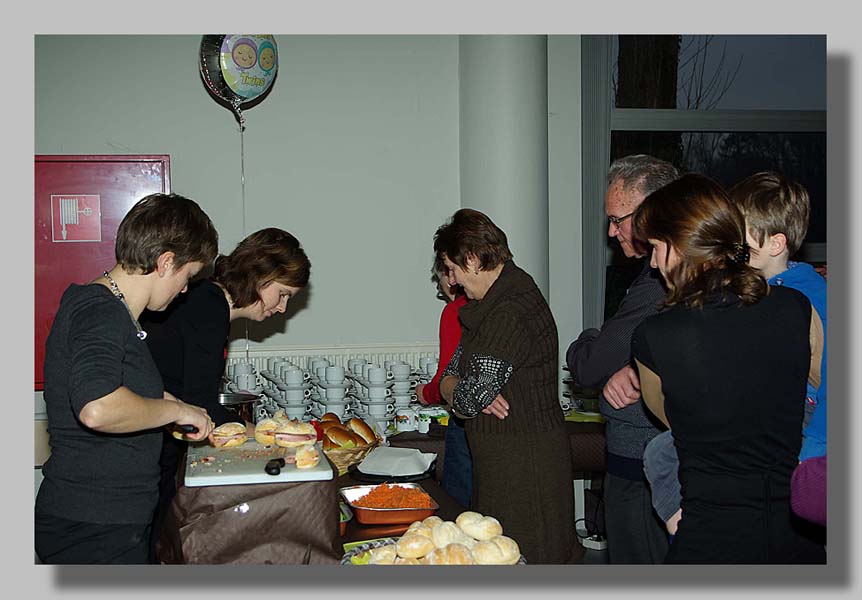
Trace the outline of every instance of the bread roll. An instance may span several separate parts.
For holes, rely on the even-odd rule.
[[[445,521],[440,517],[435,515],[430,515],[432,516],[427,517],[420,522],[431,529],[436,525]]]
[[[340,424],[341,422],[339,417],[335,414],[331,412],[327,412],[321,416],[320,421],[321,422],[333,421]]]
[[[340,422],[336,421],[320,421],[319,426],[320,430],[324,433],[333,427],[337,427],[343,429],[345,429]]]
[[[470,565],[475,564],[471,551],[464,545],[456,543],[451,543],[444,547],[435,549],[423,559],[423,564],[434,565]]]
[[[350,430],[358,435],[367,443],[372,443],[376,441],[376,436],[372,428],[362,420],[356,417],[352,417],[346,424]]]
[[[408,558],[420,558],[428,554],[435,549],[434,543],[430,538],[415,532],[405,533],[400,539],[396,544],[396,551],[399,557]]]
[[[312,468],[318,464],[320,460],[320,456],[314,444],[305,444],[297,448],[295,456],[296,462],[295,464],[298,469],[305,469]]]
[[[275,444],[281,447],[296,447],[308,444],[313,444],[317,439],[317,432],[313,425],[299,421],[295,419],[280,424],[273,432]]]
[[[224,448],[240,446],[248,440],[246,424],[237,422],[227,422],[212,430],[210,437],[211,445]]]
[[[434,526],[431,530],[431,538],[436,548],[442,548],[453,542],[458,537],[464,533],[460,529],[453,521],[445,521]]]
[[[350,448],[358,446],[366,446],[367,444],[363,438],[344,427],[339,425],[329,427],[324,433],[324,436],[329,439],[335,447],[346,447]]]
[[[275,443],[274,432],[280,425],[279,421],[275,417],[262,420],[254,426],[254,437],[257,442],[263,445],[272,445]]]
[[[396,546],[392,544],[387,545],[376,548],[370,550],[368,564],[392,565],[397,557],[396,550]]]
[[[397,556],[393,564],[398,565],[421,565],[421,562],[415,558],[406,558]]]
[[[480,541],[473,547],[471,552],[476,564],[491,565],[509,565],[516,564],[520,557],[520,551],[516,542],[511,538],[502,535],[498,535],[486,541]]]
[[[458,536],[454,539],[452,543],[457,543],[463,545],[472,550],[473,547],[479,542],[474,538],[464,533],[459,529],[460,532]]]
[[[478,540],[483,541],[488,540],[497,535],[501,535],[503,531],[502,527],[498,520],[493,517],[483,515],[473,511],[464,511],[456,519],[456,523],[461,530],[468,535]]]
[[[430,539],[432,539],[432,528],[425,525],[420,521],[416,521],[408,527],[404,534],[411,533],[415,533],[421,535]]]

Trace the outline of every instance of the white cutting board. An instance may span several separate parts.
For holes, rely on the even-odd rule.
[[[322,450],[320,441],[316,445],[321,461],[314,467],[306,469],[299,469],[293,464],[286,463],[278,475],[270,475],[265,472],[265,465],[271,459],[293,452],[293,449],[262,445],[250,438],[246,443],[239,447],[227,448],[215,448],[207,444],[189,444],[185,473],[185,486],[190,487],[247,484],[329,480],[333,478],[333,471]]]

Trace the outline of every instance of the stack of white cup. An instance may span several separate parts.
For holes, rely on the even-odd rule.
[[[333,365],[324,367],[318,367],[317,371],[318,381],[318,386],[323,389],[323,394],[320,401],[324,404],[325,412],[330,412],[341,418],[349,416],[352,411],[349,406],[349,400],[347,397],[347,390],[350,388],[351,382],[345,378],[345,370],[344,366]]]
[[[418,399],[414,391],[418,382],[418,378],[413,376],[413,370],[410,364],[402,361],[392,362],[389,366],[389,375],[392,382],[392,395],[393,403],[396,408],[406,407]]]
[[[391,415],[395,409],[391,401],[392,392],[390,388],[391,380],[385,368],[375,364],[365,364],[363,383],[365,390],[361,403],[367,414],[372,417],[379,418],[385,418]]]

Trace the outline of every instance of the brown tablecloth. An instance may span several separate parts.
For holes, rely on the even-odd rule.
[[[342,543],[393,535],[391,528],[359,525],[355,520],[348,523],[345,536],[339,536],[339,488],[364,483],[356,480],[349,474],[327,481],[188,487],[180,485],[162,528],[157,557],[161,562],[169,564],[304,564],[338,564],[343,554]],[[436,476],[417,482],[441,505],[437,515],[446,520],[453,520],[464,509],[441,488],[445,448],[445,427],[434,423],[428,434],[406,432],[390,437],[389,444],[394,447],[406,447],[437,453]],[[604,471],[604,424],[567,422],[571,443],[573,471]]]
[[[335,478],[328,481],[321,481],[192,487],[180,486],[162,527],[157,556],[161,563],[176,564],[338,564],[343,553],[339,529],[338,485]]]

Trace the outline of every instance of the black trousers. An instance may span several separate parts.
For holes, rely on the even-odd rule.
[[[634,481],[606,473],[603,485],[603,497],[609,564],[663,564],[669,545],[669,537],[664,524],[653,509],[650,488],[645,478],[641,481]]]
[[[45,564],[149,564],[150,523],[134,524],[102,524],[74,521],[51,515],[36,513],[35,518],[35,549],[40,561]]]
[[[150,539],[150,558],[152,563],[158,563],[156,556],[158,543],[162,526],[177,490],[178,468],[187,449],[187,442],[178,440],[166,432],[163,432],[163,443],[160,462],[159,498],[152,524]]]

